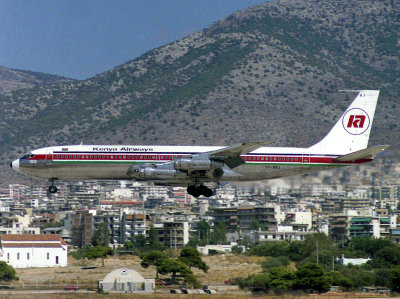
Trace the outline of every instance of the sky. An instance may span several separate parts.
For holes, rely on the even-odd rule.
[[[45,0],[35,1],[13,0],[0,0],[0,66],[16,69],[27,70],[53,74],[75,79],[87,79],[124,63],[139,56],[147,51],[184,37],[190,34],[208,27],[214,22],[219,20],[238,10],[262,3],[267,0],[115,0]]]

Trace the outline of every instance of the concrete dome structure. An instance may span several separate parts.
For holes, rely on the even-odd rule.
[[[150,293],[154,292],[155,284],[155,279],[145,279],[142,275],[135,271],[130,269],[125,268],[121,268],[113,271],[106,275],[103,280],[99,281],[99,288],[104,292],[123,292],[127,293],[140,292]]]
[[[130,269],[122,268],[121,269],[117,269],[113,271],[106,275],[104,279],[101,281],[104,283],[113,283],[117,281],[121,283],[132,282],[132,281],[136,283],[144,283],[145,281],[144,277],[142,275],[135,271]]]

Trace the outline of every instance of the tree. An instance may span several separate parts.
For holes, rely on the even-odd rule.
[[[285,242],[272,242],[258,245],[249,250],[248,254],[250,255],[265,256],[271,256],[276,257],[283,256],[287,256],[289,251],[289,243],[284,241]]]
[[[163,250],[164,248],[164,247],[159,241],[158,232],[154,227],[152,224],[149,230],[149,236],[147,240],[148,242],[149,247],[154,250]]]
[[[113,252],[111,248],[110,247],[102,246],[97,246],[88,248],[85,254],[85,257],[89,259],[94,259],[101,258],[102,260],[102,267],[104,267],[104,261],[105,257],[112,254]]]
[[[203,245],[205,245],[208,243],[210,236],[210,225],[204,220],[202,220],[198,222],[197,226],[197,230],[196,234]]]
[[[156,277],[158,280],[158,268],[165,260],[169,259],[166,255],[166,254],[162,252],[157,250],[153,250],[146,254],[142,257],[141,266],[145,268],[147,268],[150,266],[155,266],[156,268]]]
[[[146,238],[144,234],[139,234],[135,236],[134,243],[133,243],[135,248],[142,249],[146,247]]]
[[[209,268],[206,263],[202,260],[200,253],[198,250],[192,247],[186,247],[181,250],[180,254],[181,255],[177,258],[184,263],[191,269],[192,266],[197,268],[206,272]]]
[[[347,290],[351,289],[354,287],[354,283],[349,279],[344,276],[341,272],[335,271],[330,271],[332,272],[328,272],[327,275],[328,276],[332,279],[332,285],[336,286],[340,286],[346,289]]]
[[[386,247],[391,247],[396,246],[389,240],[378,238],[380,239],[378,239],[366,237],[356,237],[352,239],[352,243],[354,250],[358,250],[363,251],[364,255],[368,255],[372,256],[380,250]]]
[[[133,242],[132,244],[132,242],[128,240],[129,241],[125,241],[124,245],[124,249],[127,250],[133,250],[135,247]]]
[[[356,266],[350,265],[349,265],[345,267],[341,267],[338,269],[344,276],[352,281],[354,285],[354,287],[371,286],[374,284],[375,280],[374,274],[370,271],[363,270],[362,268]]]
[[[270,277],[269,273],[262,273],[260,274],[255,274],[251,275],[244,279],[239,281],[239,286],[242,290],[244,288],[248,288],[250,289],[254,292],[264,291],[265,292],[269,290],[270,284]]]
[[[306,236],[305,238],[304,245],[302,248],[301,254],[304,258],[310,256],[313,252],[317,250],[317,243],[318,245],[318,250],[324,250],[331,251],[335,249],[333,242],[326,234],[322,233],[314,233],[314,234]]]
[[[300,267],[296,272],[296,276],[297,278],[295,282],[295,289],[304,290],[310,292],[324,292],[328,291],[332,284],[333,279],[325,274],[324,269],[320,265],[313,263],[309,263]]]
[[[281,257],[266,257],[266,259],[262,262],[261,266],[264,271],[268,271],[274,268],[285,266],[287,266],[288,265],[290,261],[288,257],[284,256],[279,256]]]
[[[374,285],[377,286],[382,286],[390,288],[392,287],[390,277],[391,269],[389,268],[383,268],[381,269],[375,269],[374,274],[375,278]]]
[[[256,230],[258,230],[260,227],[260,225],[258,221],[254,219],[253,219],[250,225],[251,229]]]
[[[224,222],[218,222],[217,226],[215,227],[214,228],[212,234],[211,232],[211,237],[210,239],[212,244],[218,244],[225,243],[226,241],[226,235],[227,231],[226,226]]]
[[[7,281],[16,280],[20,279],[16,276],[16,272],[14,268],[3,261],[0,261],[0,281]]]
[[[270,288],[282,290],[290,290],[292,289],[295,282],[296,277],[295,272],[285,267],[279,267],[277,268],[273,268],[270,272]]]
[[[94,246],[108,246],[110,242],[110,237],[108,227],[106,222],[101,222],[98,226],[96,230],[94,232],[91,240],[91,244]]]
[[[184,276],[188,275],[193,274],[191,270],[182,262],[176,259],[167,259],[163,261],[161,265],[157,267],[157,271],[161,274],[167,274],[172,273],[172,280],[175,281],[176,279],[176,274],[179,273]]]
[[[392,289],[392,291],[400,292],[400,266],[397,266],[393,268],[390,273],[390,278]]]
[[[374,255],[373,259],[369,262],[373,268],[378,268],[389,267],[389,268],[393,265],[399,265],[400,263],[400,247],[396,246],[391,246],[389,247],[384,247],[376,252]]]
[[[302,241],[294,241],[289,244],[288,253],[289,258],[294,261],[300,261],[306,257],[303,255],[304,249],[304,242]]]

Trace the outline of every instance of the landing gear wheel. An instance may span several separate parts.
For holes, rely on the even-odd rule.
[[[212,196],[212,192],[213,193],[211,189],[203,185],[202,185],[198,187],[198,189],[201,195],[202,195],[208,198],[208,197]]]
[[[57,192],[58,190],[56,186],[52,185],[53,186],[49,186],[49,192],[53,194]]]
[[[191,185],[193,186],[188,186],[187,191],[187,193],[191,195],[196,198],[200,196],[201,194],[199,188],[196,188],[198,187]]]
[[[201,195],[202,195],[208,198],[208,197],[212,196],[213,192],[211,189],[203,185],[201,185],[197,187],[192,185],[193,186],[188,186],[187,191],[187,193],[197,198]]]

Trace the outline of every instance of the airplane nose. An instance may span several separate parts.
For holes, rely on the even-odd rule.
[[[17,171],[19,171],[19,159],[17,159],[10,163],[11,168]]]

